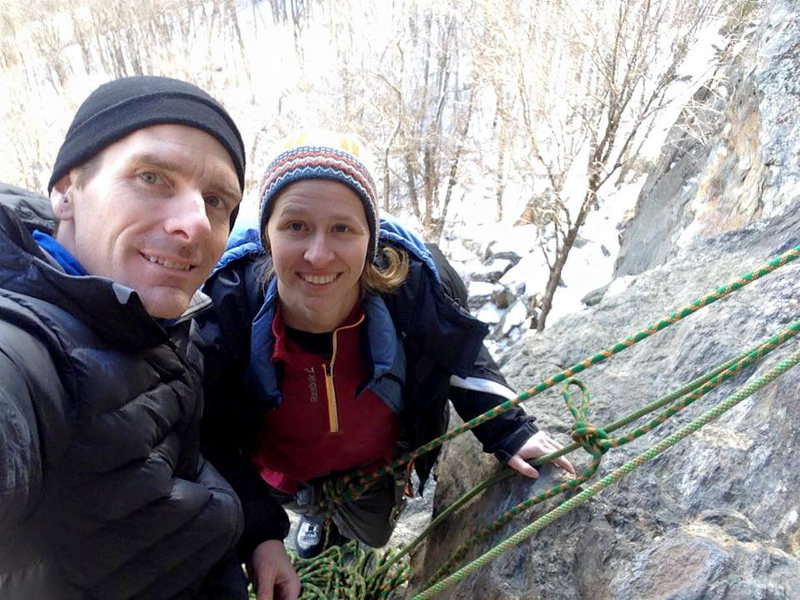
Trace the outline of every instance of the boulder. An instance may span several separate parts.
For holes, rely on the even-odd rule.
[[[610,283],[606,285],[591,291],[587,294],[581,298],[581,303],[586,306],[593,306],[601,302],[603,298],[611,285]]]
[[[512,238],[503,240],[496,240],[489,243],[485,251],[485,260],[496,259],[501,259],[510,261],[512,265],[516,265],[521,260],[522,256],[530,251],[529,244],[521,244],[518,238]]]
[[[525,300],[517,300],[508,309],[499,325],[499,334],[502,336],[508,336],[513,329],[522,327],[528,317],[528,309]]]
[[[499,308],[492,303],[487,303],[481,307],[476,311],[474,316],[485,323],[492,325],[498,324],[503,318],[504,314],[504,310]]]
[[[475,310],[479,308],[491,300],[492,296],[497,290],[499,286],[498,285],[482,281],[473,280],[468,283],[468,305],[470,309]]]
[[[496,288],[491,297],[493,303],[499,308],[506,309],[516,301],[521,295],[503,286],[500,287]]]
[[[494,258],[489,260],[478,269],[471,274],[471,280],[493,283],[497,282],[515,263],[508,259]]]

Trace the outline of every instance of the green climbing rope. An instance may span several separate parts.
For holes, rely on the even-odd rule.
[[[500,517],[471,537],[431,577],[432,582],[442,578],[474,547],[489,535],[495,532],[521,513],[546,500],[564,492],[575,489],[590,479],[596,472],[603,454],[608,450],[632,442],[664,423],[667,419],[688,407],[700,398],[745,369],[755,364],[777,348],[800,333],[800,320],[771,337],[749,351],[740,355],[676,391],[649,405],[652,412],[665,405],[666,401],[673,402],[668,408],[646,423],[617,438],[607,438],[610,432],[632,421],[631,416],[641,417],[645,415],[641,409],[605,427],[597,427],[588,422],[589,393],[584,384],[576,379],[566,382],[580,387],[582,400],[579,407],[574,406],[565,386],[562,396],[575,421],[572,435],[576,442],[570,448],[580,445],[592,456],[592,461],[588,468],[573,479],[557,485],[519,504],[503,513]],[[471,491],[464,495],[471,499],[474,495]],[[459,500],[455,505],[463,506],[466,502]],[[557,454],[562,455],[569,449],[565,448]],[[543,456],[537,463],[548,458]]]
[[[800,350],[781,361],[764,375],[758,378],[721,402],[716,406],[655,445],[602,478],[590,487],[553,509],[459,570],[443,580],[432,585],[421,593],[414,596],[412,600],[425,600],[434,597],[448,587],[481,568],[490,561],[522,542],[551,522],[556,520],[587,501],[597,493],[673,446],[683,439],[717,418],[800,362]]]
[[[302,584],[301,600],[355,600],[368,598],[373,599],[387,598],[391,592],[404,583],[408,577],[409,569],[407,565],[401,565],[388,570],[382,577],[367,578],[368,574],[380,567],[391,555],[382,556],[377,550],[366,550],[354,540],[342,546],[333,546],[313,559],[304,559],[292,554],[293,564]]]
[[[784,331],[759,344],[755,350],[748,350],[665,396],[607,425],[603,428],[607,433],[611,433],[696,390],[725,371],[754,355],[760,359],[768,352],[781,345],[800,331],[800,320]],[[395,562],[410,554],[438,525],[471,501],[475,497],[493,485],[516,475],[516,471],[507,467],[485,480],[466,493],[431,521],[425,529],[409,544],[396,553],[392,561],[388,561],[383,568],[388,569]],[[580,446],[576,441],[557,452],[529,461],[534,466],[553,461],[557,458],[573,451]],[[462,554],[451,558],[448,563],[460,560]],[[378,570],[374,576],[382,575]],[[442,570],[448,565],[443,565]]]

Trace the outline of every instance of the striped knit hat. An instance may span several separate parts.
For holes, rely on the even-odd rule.
[[[355,134],[321,131],[317,132],[302,132],[289,137],[280,145],[281,151],[267,167],[259,188],[260,205],[259,221],[262,243],[267,248],[267,241],[265,237],[266,226],[277,196],[282,189],[294,182],[306,179],[323,179],[343,183],[353,190],[362,202],[370,232],[369,247],[373,257],[377,254],[377,234],[379,227],[377,197],[375,185],[368,169],[359,158],[360,148],[363,154],[363,143]]]

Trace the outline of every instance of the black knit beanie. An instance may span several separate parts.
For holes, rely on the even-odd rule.
[[[84,163],[112,143],[139,129],[158,124],[177,124],[189,126],[206,132],[219,141],[229,154],[237,173],[240,186],[244,190],[245,153],[242,139],[236,125],[222,106],[207,93],[192,84],[171,78],[152,76],[136,76],[117,80],[101,85],[80,106],[60,148],[48,186],[49,193],[57,181],[73,168]]]

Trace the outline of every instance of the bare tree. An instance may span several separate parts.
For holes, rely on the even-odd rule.
[[[665,93],[698,30],[708,19],[713,2],[698,2],[694,0],[597,0],[589,8],[578,2],[554,2],[549,6],[560,13],[560,18],[547,19],[549,31],[530,29],[528,37],[519,47],[516,57],[519,62],[518,93],[521,104],[524,141],[534,179],[545,182],[546,194],[531,193],[537,206],[529,205],[526,211],[540,226],[543,253],[549,269],[549,277],[541,300],[538,330],[543,329],[570,252],[591,209],[597,206],[599,191],[615,172],[632,160],[635,141],[646,134],[654,116],[664,107]],[[533,49],[543,43],[546,63],[534,57]],[[584,183],[568,189],[576,177]],[[541,92],[543,85],[551,86],[546,95]],[[560,24],[561,32],[552,28]]]
[[[388,93],[383,105],[390,108],[386,119],[392,124],[383,154],[385,172],[384,190],[389,191],[388,177],[392,173],[403,185],[404,204],[421,223],[425,240],[436,242],[440,238],[459,178],[465,154],[473,112],[475,93],[474,80],[468,68],[465,74],[463,55],[469,51],[463,42],[464,31],[462,15],[453,2],[431,5],[409,1],[402,9],[411,16],[405,21],[402,37],[390,43],[383,55],[384,68],[378,75]]]
[[[79,100],[84,91],[74,92],[90,77],[99,73],[107,77],[162,73],[194,80],[212,91],[222,78],[218,73],[243,74],[249,79],[244,63],[245,41],[237,16],[237,8],[234,0],[213,0],[209,2],[194,0],[139,0],[135,3],[125,0],[69,0],[65,3],[46,0],[31,0],[28,4],[12,0],[0,0],[0,62],[8,91],[0,105],[5,124],[4,134],[8,148],[3,151],[4,179],[37,188],[46,176],[56,142],[50,138],[64,134],[54,130],[50,117],[62,111],[68,114],[76,107],[66,105]],[[184,60],[194,49],[208,47],[208,68],[200,72],[193,70],[189,60]],[[31,107],[49,97],[57,99],[56,105],[44,117],[32,115]],[[215,41],[199,45],[199,40]]]

